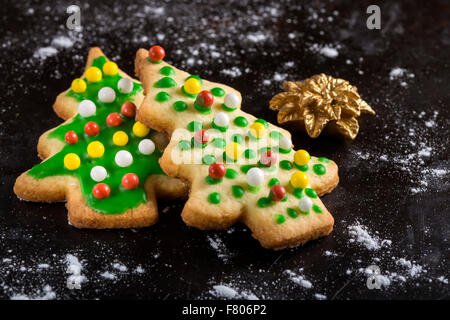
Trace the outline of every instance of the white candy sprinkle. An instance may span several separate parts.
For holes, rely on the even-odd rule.
[[[120,150],[122,151],[117,152],[115,156],[115,161],[118,166],[122,167],[126,167],[131,165],[133,161],[133,157],[130,152],[129,152],[125,150]]]
[[[261,185],[264,181],[264,173],[261,169],[257,168],[251,168],[247,173],[246,177],[247,179],[247,183],[251,186],[255,187]]]
[[[292,142],[290,138],[286,136],[283,136],[279,141],[279,147],[286,150],[291,149],[292,145]]]
[[[97,182],[103,181],[106,177],[107,176],[107,172],[105,168],[102,166],[96,166],[91,169],[90,175],[93,180]]]
[[[240,101],[239,97],[235,94],[234,93],[230,93],[225,96],[224,103],[227,107],[232,108],[237,108],[239,105]]]
[[[82,101],[81,101],[78,107],[78,113],[83,117],[89,117],[95,114],[96,112],[96,107],[95,103],[90,100],[84,100]]]
[[[123,78],[119,80],[117,87],[119,91],[120,92],[126,94],[131,92],[133,88],[133,81],[127,78]]]
[[[311,199],[308,197],[304,196],[304,197],[300,199],[299,204],[299,209],[303,212],[307,212],[311,210],[313,204]]]
[[[142,154],[149,155],[153,153],[155,149],[155,145],[152,140],[148,139],[144,139],[139,143],[138,148],[139,150]]]
[[[221,127],[225,127],[229,125],[230,120],[228,116],[228,115],[223,112],[219,112],[215,117],[214,120],[214,124],[217,126]]]
[[[116,97],[115,91],[111,88],[109,87],[105,87],[101,89],[100,89],[98,93],[98,97],[100,101],[106,103],[110,103],[114,101]]]

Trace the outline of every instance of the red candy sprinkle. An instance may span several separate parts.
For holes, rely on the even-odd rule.
[[[69,144],[73,144],[77,143],[78,139],[78,138],[77,134],[73,131],[68,131],[65,135],[65,141]]]
[[[276,164],[277,162],[277,158],[278,158],[276,153],[269,150],[265,150],[261,155],[260,162],[264,165],[269,167]]]
[[[122,122],[122,117],[117,113],[112,113],[108,115],[106,121],[109,126],[114,126],[112,127],[120,126]]]
[[[206,144],[209,140],[209,135],[207,131],[203,129],[199,130],[195,133],[194,138],[197,143]]]
[[[93,187],[92,192],[95,198],[99,199],[103,199],[108,197],[110,194],[110,190],[109,186],[104,183],[98,183]]]
[[[122,115],[129,118],[134,118],[136,113],[136,107],[134,103],[129,101],[127,102],[126,102],[122,105],[121,110]]]
[[[209,176],[214,179],[218,180],[223,178],[224,177],[226,173],[226,169],[224,165],[225,164],[215,163],[214,163],[209,166]]]
[[[211,107],[213,103],[214,99],[214,98],[211,92],[205,90],[203,91],[202,91],[197,95],[196,102],[199,106],[204,107]]]
[[[86,123],[84,129],[87,135],[94,136],[98,134],[99,132],[99,127],[97,123],[91,121]]]
[[[271,187],[270,191],[272,200],[276,201],[280,201],[284,199],[286,195],[286,191],[284,187],[280,185],[275,185]]]
[[[122,178],[122,183],[123,187],[129,190],[131,190],[137,188],[139,183],[139,179],[137,175],[133,173],[126,173]]]
[[[149,57],[151,61],[156,62],[157,62],[163,59],[165,55],[165,51],[161,46],[155,45],[156,46],[152,46],[149,50]]]

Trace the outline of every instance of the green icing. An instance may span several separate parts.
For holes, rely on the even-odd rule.
[[[174,110],[178,112],[181,112],[187,109],[188,107],[187,103],[186,103],[183,101],[176,101],[173,105]]]
[[[185,79],[185,83],[188,79],[192,78],[197,79],[200,83],[202,86],[202,80],[199,76],[195,75],[191,75],[189,76]]]
[[[231,137],[231,141],[241,144],[243,143],[244,139],[244,137],[240,134],[233,134]]]
[[[303,215],[307,215],[311,212],[308,211],[304,212],[300,210],[300,211]]]
[[[256,120],[255,121],[255,122],[259,122],[259,123],[263,124],[266,129],[268,128],[268,122],[266,120],[262,119],[258,119]]]
[[[313,204],[312,209],[317,213],[323,213],[322,207],[321,209],[317,204]]]
[[[316,173],[318,175],[322,175],[326,174],[326,169],[324,165],[320,164],[315,164],[314,166],[313,164],[313,169],[314,173]]]
[[[191,148],[191,143],[187,140],[182,140],[178,143],[178,147],[182,150],[184,151],[186,150],[190,150]]]
[[[269,181],[268,186],[269,188],[273,187],[275,185],[279,185],[280,183],[280,182],[277,178],[273,178]]]
[[[258,199],[257,204],[259,207],[264,208],[268,207],[271,203],[271,199],[267,197],[260,197],[262,198]]]
[[[232,112],[237,109],[237,107],[235,108],[231,108],[226,105],[223,103],[222,106],[223,109],[228,112]]]
[[[159,72],[163,75],[167,76],[171,76],[175,75],[175,72],[173,68],[169,66],[165,66],[161,68]]]
[[[198,121],[192,121],[188,124],[187,128],[189,131],[194,132],[198,131],[198,130],[202,129],[202,123]]]
[[[219,97],[223,97],[225,95],[225,91],[222,89],[218,87],[216,87],[212,89],[211,88],[211,92],[214,96]]]
[[[214,121],[212,123],[212,127],[222,132],[226,132],[228,130],[228,126],[222,127],[216,125]]]
[[[188,97],[193,98],[197,97],[196,96],[196,94],[190,94],[185,91],[184,86],[184,84],[181,88],[182,93]]]
[[[157,88],[168,88],[176,86],[178,84],[172,78],[168,77],[163,77],[154,84],[154,87]]]
[[[206,183],[211,185],[216,184],[217,184],[223,181],[223,179],[215,179],[211,177],[208,175],[205,179],[205,181]]]
[[[221,196],[220,193],[214,192],[210,194],[209,193],[208,200],[209,202],[213,204],[219,204],[221,200]]]
[[[202,159],[203,164],[208,165],[210,165],[216,162],[216,159],[214,155],[205,155]]]
[[[236,170],[229,168],[230,169],[226,169],[226,172],[225,177],[229,179],[234,179],[238,176],[238,172]]]
[[[94,102],[97,108],[95,114],[87,119],[82,117],[78,114],[72,118],[70,122],[62,125],[50,132],[48,137],[65,142],[64,137],[67,131],[74,131],[78,136],[78,142],[74,144],[65,144],[62,150],[47,160],[33,167],[28,174],[36,179],[41,179],[46,177],[67,175],[76,177],[80,181],[81,191],[89,207],[104,214],[118,214],[147,202],[147,198],[144,186],[147,176],[155,174],[164,174],[160,167],[158,161],[161,153],[157,148],[152,155],[143,155],[138,150],[138,144],[143,139],[135,136],[131,131],[136,120],[123,117],[120,127],[111,127],[106,124],[106,117],[113,112],[120,113],[122,104],[127,101],[133,101],[134,96],[143,89],[138,83],[134,83],[133,89],[129,94],[120,93],[117,88],[117,83],[122,77],[118,74],[111,76],[104,76],[101,81],[94,83],[87,82],[87,88],[85,92],[79,94],[70,89],[66,96],[74,98],[78,102],[88,99]],[[109,175],[101,182],[108,185],[111,190],[109,197],[104,199],[98,199],[93,196],[92,189],[98,183],[90,178],[90,170],[97,165],[105,167]],[[95,159],[88,156],[86,150],[88,143],[99,140],[105,147],[105,152],[103,156]],[[122,168],[117,165],[114,160],[116,153],[121,150],[128,150],[133,156],[133,162],[130,166]],[[121,182],[123,175],[131,172],[138,176],[140,182],[138,188],[131,190],[124,189]],[[64,156],[69,153],[75,153],[81,158],[81,164],[78,169],[71,171],[64,167]],[[106,86],[113,88],[116,93],[116,99],[111,103],[104,103],[99,100],[97,95],[99,90]],[[128,134],[129,140],[126,146],[120,147],[113,144],[112,139],[113,134],[120,129]],[[94,121],[100,126],[100,133],[93,137],[84,134],[84,126],[87,121]],[[107,60],[102,56],[95,59],[92,64],[102,70],[103,65]]]
[[[234,124],[239,127],[246,127],[248,125],[248,121],[245,117],[241,116],[239,116],[234,119]]]
[[[226,143],[225,139],[221,138],[214,138],[213,142],[212,140],[213,145],[217,148],[222,148],[222,149],[226,147]]]
[[[192,137],[191,140],[191,144],[196,147],[201,148],[206,148],[208,144],[208,143],[203,144],[198,142],[193,138],[195,137]]]
[[[269,134],[272,139],[278,140],[282,138],[283,137],[283,133],[282,135],[279,131],[271,131],[270,134]]]
[[[242,198],[245,193],[244,187],[243,189],[242,187],[237,185],[233,185],[232,188],[232,193],[234,197],[238,198]]]
[[[292,191],[294,192],[292,192],[295,197],[299,199],[302,198],[303,194],[303,189],[301,188],[297,188]]]
[[[250,159],[254,158],[256,157],[256,153],[255,151],[250,149],[246,149],[244,152],[244,154],[245,158]]]
[[[204,115],[208,115],[211,114],[211,108],[209,107],[205,107],[201,106],[195,102],[194,101],[194,106],[196,110],[200,112],[200,113]]]
[[[246,174],[251,168],[255,167],[255,165],[242,165],[240,168],[241,171]]]
[[[310,188],[306,188],[305,191],[305,193],[308,197],[313,198],[317,198],[318,196],[315,190],[314,190]]]
[[[298,213],[295,209],[291,208],[287,208],[287,212],[288,216],[292,218],[296,218],[298,217]]]
[[[325,157],[322,157],[318,158],[318,161],[326,163],[330,163],[331,161],[331,160]]]
[[[304,172],[306,172],[308,169],[308,165],[298,166],[300,165],[297,165],[294,161],[294,166],[295,164],[296,168]]]
[[[280,168],[284,169],[285,170],[291,170],[293,166],[291,162],[287,160],[281,160],[279,164]]]
[[[281,224],[285,222],[286,220],[285,216],[281,214],[275,214],[274,217],[275,217],[275,221],[277,224]]]
[[[166,92],[162,91],[160,92],[155,96],[155,100],[158,102],[163,102],[167,101],[171,99],[171,95]]]

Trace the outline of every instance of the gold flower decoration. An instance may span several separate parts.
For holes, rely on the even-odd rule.
[[[375,111],[360,97],[355,86],[350,85],[348,81],[323,74],[319,74],[305,80],[292,82],[290,81],[283,82],[283,92],[276,95],[270,100],[270,109],[279,111],[277,119],[280,124],[293,121],[298,121],[310,137],[314,138],[318,137],[324,128],[328,125],[327,130],[333,133],[337,133],[351,139],[355,138],[359,130],[359,126],[357,118],[363,113],[375,115]]]

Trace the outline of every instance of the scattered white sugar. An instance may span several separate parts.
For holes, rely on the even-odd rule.
[[[86,281],[87,281],[86,277],[81,273],[83,269],[83,267],[77,257],[71,254],[67,254],[65,259],[67,267],[66,273],[70,274],[71,275],[67,278],[67,282],[66,284],[69,289],[81,289],[81,284]]]
[[[220,72],[228,76],[233,77],[233,78],[238,77],[242,75],[242,72],[238,67],[234,66],[232,68],[220,70],[222,71]]]
[[[33,53],[33,57],[43,60],[47,59],[49,57],[56,55],[58,51],[57,50],[56,48],[52,47],[42,47],[38,49]]]
[[[447,278],[443,277],[445,276],[441,276],[437,278],[438,281],[444,283],[444,284],[448,284],[449,283]]]
[[[216,252],[218,257],[224,261],[228,261],[230,257],[230,253],[228,249],[224,243],[222,239],[218,238],[220,237],[216,235],[214,236],[207,236],[207,239],[212,249],[213,248]]]
[[[273,77],[273,80],[276,81],[280,82],[285,80],[288,75],[285,73],[281,74],[281,73],[276,72]]]
[[[73,46],[74,42],[73,40],[68,37],[64,36],[59,36],[52,39],[51,45],[54,47],[69,48]]]
[[[334,58],[338,57],[339,53],[338,50],[338,46],[326,45],[312,44],[309,49],[313,52],[317,53],[323,56],[330,58]]]
[[[43,291],[39,291],[32,295],[16,294],[11,296],[10,299],[13,300],[52,300],[56,298],[56,294],[49,285],[45,285],[42,290]]]
[[[327,296],[325,295],[316,293],[314,296],[317,300],[326,300],[327,298]]]
[[[44,263],[38,264],[38,269],[48,269],[50,266],[51,265]]]
[[[158,16],[163,15],[165,11],[165,8],[163,7],[151,7],[147,5],[145,5],[144,8],[144,13],[146,14],[150,14]]]
[[[99,275],[102,277],[109,280],[114,280],[118,277],[116,275],[110,272],[106,271]]]
[[[331,251],[329,251],[328,250],[324,252],[324,255],[327,256],[334,256],[332,257],[337,256],[339,255]]]
[[[112,266],[115,269],[121,272],[125,272],[128,271],[128,267],[120,263],[116,262],[117,263],[113,263]]]
[[[285,270],[285,272],[289,277],[290,280],[295,283],[307,289],[312,288],[312,284],[310,281],[306,280],[304,276],[300,274],[301,272],[302,274],[303,270],[301,267],[299,270],[299,273],[296,273],[291,270]]]
[[[418,276],[422,273],[426,273],[426,271],[423,267],[423,266],[416,264],[414,262],[404,259],[406,258],[401,258],[396,261],[396,264],[401,266],[405,268],[411,277],[413,277],[413,278]]]
[[[389,76],[390,80],[393,80],[402,77],[406,74],[407,70],[399,67],[396,67],[390,71]]]
[[[271,84],[271,81],[266,79],[267,80],[263,80],[263,85],[268,86]]]
[[[373,235],[370,234],[365,226],[363,226],[358,223],[354,224],[356,225],[348,226],[348,231],[351,238],[350,241],[351,243],[355,242],[361,245],[370,250],[377,250],[381,248],[381,244],[380,240],[377,236]]]
[[[284,62],[284,67],[287,68],[291,68],[295,66],[295,63],[293,61],[289,61],[285,63]]]
[[[252,293],[247,291],[243,291],[239,292],[238,289],[234,289],[228,285],[219,284],[221,285],[214,285],[212,290],[208,292],[215,297],[219,298],[232,299],[238,299],[255,300],[259,300],[259,299],[256,295]]]
[[[255,43],[260,42],[262,42],[266,40],[267,38],[267,36],[261,33],[257,33],[255,34],[248,34],[247,37],[248,40]]]
[[[145,272],[145,269],[142,268],[142,266],[138,265],[135,270],[136,273],[140,273],[141,274]]]

